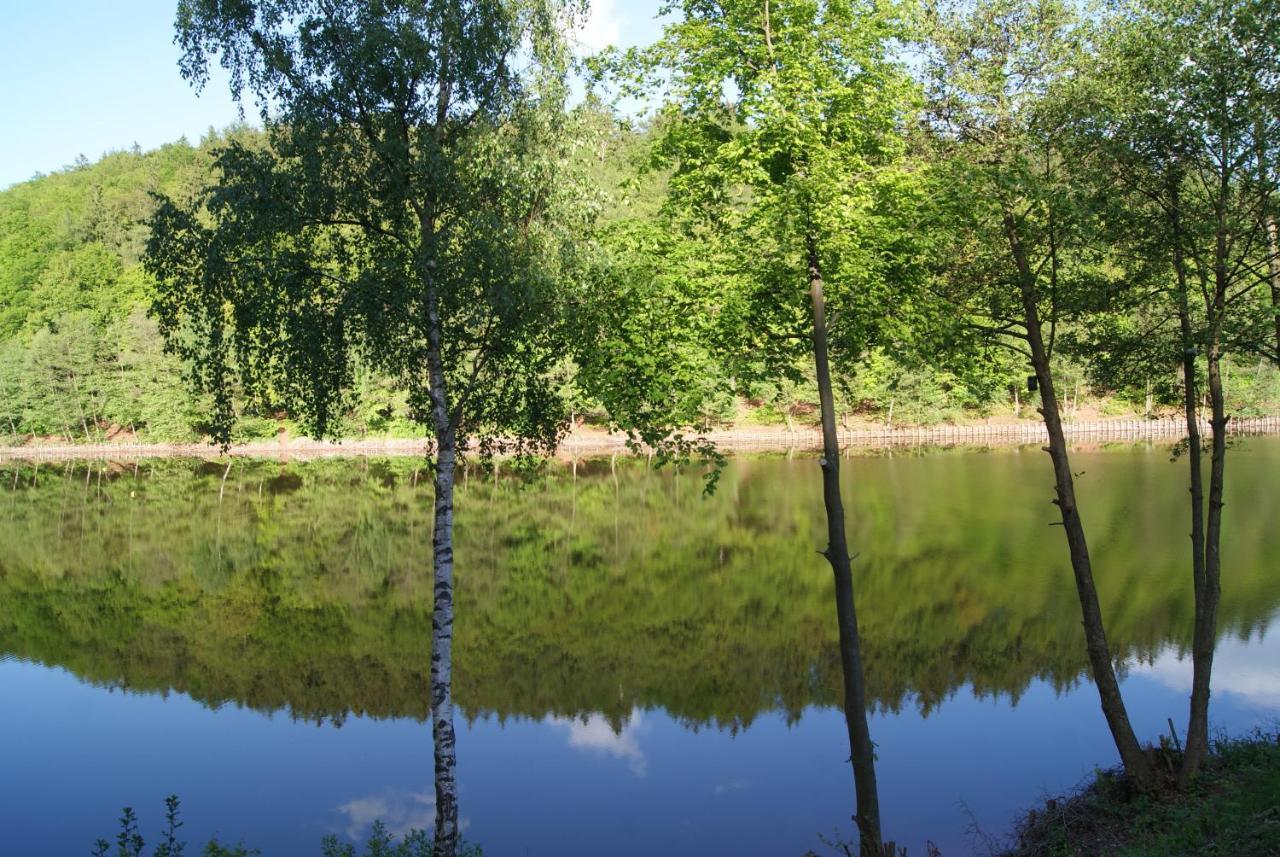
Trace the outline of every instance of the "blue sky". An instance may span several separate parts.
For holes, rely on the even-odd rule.
[[[0,0],[0,188],[65,167],[82,154],[94,161],[107,152],[138,145],[147,150],[182,137],[197,141],[210,127],[224,127],[239,118],[222,76],[215,75],[199,97],[177,71],[178,50],[173,43],[174,0]],[[591,18],[579,37],[586,47],[597,49],[609,44],[629,45],[649,42],[660,32],[655,17],[661,0],[595,0]]]

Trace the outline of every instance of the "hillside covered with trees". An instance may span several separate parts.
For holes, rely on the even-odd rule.
[[[158,442],[192,442],[208,435],[209,402],[190,391],[183,361],[168,351],[150,310],[155,285],[141,265],[157,194],[188,199],[213,178],[215,152],[233,139],[262,146],[261,132],[245,126],[210,132],[196,146],[182,140],[153,151],[121,150],[0,191],[0,438],[5,442],[98,442],[114,438]],[[1027,368],[1011,353],[920,355],[905,335],[886,341],[853,364],[837,363],[838,403],[844,424],[931,424],[993,418],[1036,419],[1037,394],[1026,390]],[[599,191],[596,248],[616,256],[635,251],[630,274],[638,274],[652,255],[680,250],[667,235],[671,215],[663,206],[671,169],[655,129],[661,118],[639,123],[612,120],[602,108],[593,118],[596,154],[589,162],[591,180]],[[816,423],[818,397],[811,366],[799,359],[788,375],[755,380],[701,343],[682,351],[679,382],[686,389],[684,411],[697,428],[764,424],[792,428]],[[1139,381],[1113,377],[1078,352],[1058,361],[1066,417],[1149,415],[1179,403],[1180,375],[1173,371]],[[346,437],[418,435],[407,397],[375,372],[362,372],[337,433]],[[1280,413],[1280,375],[1266,358],[1236,355],[1228,365],[1226,390],[1232,412],[1244,416]],[[302,432],[282,406],[268,407],[239,400],[235,438],[245,440]],[[577,367],[567,360],[560,370],[562,394],[578,420],[605,425],[608,412],[573,383]],[[1095,252],[1116,253],[1098,239]],[[654,313],[660,303],[636,311]],[[939,268],[935,275],[958,277]]]

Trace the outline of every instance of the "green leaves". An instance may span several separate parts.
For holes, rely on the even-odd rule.
[[[214,56],[231,70],[233,93],[254,98],[266,126],[266,146],[228,145],[217,152],[218,179],[193,207],[167,203],[156,216],[146,264],[160,283],[155,307],[167,337],[193,364],[199,386],[214,396],[216,437],[225,444],[235,415],[229,391],[236,378],[260,407],[283,404],[316,434],[328,434],[350,408],[356,364],[390,378],[408,395],[411,415],[441,438],[475,436],[487,447],[501,438],[550,449],[563,431],[564,412],[549,375],[564,351],[566,297],[581,265],[573,244],[590,216],[574,156],[584,128],[564,105],[566,53],[559,27],[568,7],[556,2],[297,3],[266,0],[256,4],[182,3],[178,21],[184,73],[199,84]]]
[[[743,388],[795,375],[797,363],[809,353],[808,245],[816,244],[828,290],[834,351],[850,368],[880,332],[888,308],[909,305],[895,299],[918,278],[917,257],[905,232],[917,185],[905,166],[902,134],[913,92],[909,79],[889,58],[889,40],[901,28],[892,11],[868,4],[840,2],[686,4],[671,4],[684,17],[667,27],[658,45],[629,55],[630,70],[665,88],[669,97],[654,127],[654,162],[671,176],[661,221],[669,236],[625,249],[649,260],[629,267],[626,276],[648,280],[646,301],[686,307],[660,327],[671,342],[686,342]],[[681,372],[652,357],[651,376]],[[688,410],[676,409],[665,423],[671,427],[689,419]],[[710,366],[693,374],[707,378]]]

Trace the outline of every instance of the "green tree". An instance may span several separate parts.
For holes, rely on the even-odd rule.
[[[574,130],[564,109],[568,55],[561,30],[573,9],[555,0],[484,0],[363,3],[280,0],[229,4],[207,0],[182,0],[176,22],[183,74],[199,87],[214,57],[230,70],[232,95],[256,100],[266,131],[264,144],[254,148],[234,140],[216,153],[217,178],[196,209],[166,201],[154,219],[146,264],[160,282],[156,310],[169,343],[192,364],[197,387],[212,394],[215,436],[225,444],[231,435],[233,375],[260,407],[283,403],[318,434],[328,434],[348,400],[357,360],[395,379],[434,441],[432,716],[436,758],[436,855],[454,855],[458,840],[452,683],[454,482],[458,456],[472,438],[487,452],[501,445],[521,452],[554,448],[564,427],[563,408],[548,374],[562,352],[563,306],[574,263],[571,239],[581,232],[581,192],[571,177]]]
[[[715,314],[734,375],[747,386],[781,378],[796,381],[795,366],[805,356],[814,363],[824,442],[822,466],[828,543],[824,553],[834,572],[846,719],[857,799],[856,818],[863,854],[880,854],[882,837],[849,550],[839,480],[840,463],[831,361],[854,365],[874,338],[913,257],[899,217],[913,185],[903,165],[902,129],[912,86],[888,55],[896,23],[882,6],[842,1],[787,3],[752,0],[713,3],[691,0],[673,5],[684,19],[667,27],[658,45],[632,58],[668,87],[671,100],[659,123],[659,154],[671,173],[666,211],[671,224],[703,249],[700,263],[716,262],[719,271],[704,295],[700,311]]]
[[[1208,705],[1221,581],[1221,540],[1228,416],[1224,379],[1225,356],[1232,350],[1277,355],[1280,317],[1268,293],[1277,256],[1270,238],[1278,190],[1267,165],[1280,121],[1280,91],[1275,70],[1280,64],[1280,8],[1268,0],[1201,2],[1197,0],[1154,0],[1121,6],[1086,89],[1092,109],[1083,122],[1130,209],[1120,243],[1164,262],[1152,276],[1132,278],[1145,286],[1122,297],[1121,307],[1138,303],[1149,322],[1128,328],[1131,341],[1118,347],[1158,366],[1180,362],[1189,447],[1192,565],[1196,610],[1189,723],[1180,781],[1185,786],[1196,774],[1209,749]],[[1200,368],[1203,359],[1212,437],[1207,499],[1202,471]],[[1145,331],[1175,319],[1175,336],[1153,336]]]
[[[928,117],[935,154],[934,192],[942,235],[938,294],[954,311],[959,327],[989,342],[1008,345],[1029,360],[1040,399],[1055,479],[1055,491],[1081,608],[1089,660],[1102,709],[1127,774],[1141,789],[1153,785],[1153,769],[1132,728],[1117,680],[1103,620],[1060,411],[1053,360],[1059,325],[1083,313],[1095,293],[1108,289],[1115,275],[1095,238],[1097,213],[1069,169],[1064,126],[1054,91],[1077,72],[1087,47],[1088,29],[1069,4],[1060,0],[985,0],[970,8],[935,10],[930,17],[926,54],[929,95]]]

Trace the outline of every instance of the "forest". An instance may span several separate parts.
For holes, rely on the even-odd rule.
[[[835,352],[838,405],[842,424],[929,424],[993,418],[1035,419],[1040,396],[1026,389],[1028,370],[1017,355],[938,324],[951,297],[1001,273],[990,268],[1002,237],[982,228],[974,202],[940,194],[948,186],[980,199],[995,190],[979,169],[978,140],[965,140],[954,105],[962,99],[1001,99],[1008,114],[982,120],[1025,125],[997,157],[1020,159],[1017,193],[1036,193],[1038,239],[1063,286],[1056,374],[1065,416],[1153,415],[1179,405],[1181,366],[1174,344],[1153,355],[1154,337],[1172,335],[1161,307],[1177,275],[1167,236],[1152,233],[1150,219],[1162,204],[1147,184],[1158,165],[1118,161],[1101,134],[1128,97],[1114,68],[1137,27],[1154,25],[1127,11],[1099,21],[1053,4],[990,4],[984,20],[905,12],[880,38],[899,40],[903,80],[891,95],[893,161],[892,226],[910,246],[892,285],[910,304],[890,300],[889,326],[866,343]],[[192,441],[210,435],[208,402],[187,383],[191,366],[166,346],[154,317],[155,281],[141,265],[159,196],[192,200],[216,175],[218,154],[231,144],[267,146],[261,129],[248,125],[209,132],[197,145],[181,140],[155,151],[121,150],[0,191],[0,432],[7,442]],[[593,214],[577,239],[617,278],[638,278],[627,291],[631,324],[600,361],[659,361],[674,383],[668,393],[684,422],[693,427],[816,425],[818,398],[811,365],[791,353],[765,371],[743,359],[751,336],[744,318],[718,319],[718,331],[673,328],[681,310],[713,299],[706,288],[682,294],[694,282],[732,283],[736,261],[698,259],[700,244],[725,237],[703,234],[669,198],[673,182],[689,181],[679,147],[705,146],[673,106],[638,117],[615,114],[595,96],[576,108]],[[1202,164],[1187,167],[1189,228],[1205,246],[1186,251],[1200,278],[1210,274],[1215,202],[1239,207],[1243,221],[1226,223],[1237,304],[1223,370],[1229,411],[1243,417],[1280,412],[1280,379],[1272,359],[1277,344],[1259,333],[1273,314],[1278,275],[1273,204],[1275,119],[1240,103],[1228,137],[1201,140],[1212,163],[1231,158],[1211,175]],[[385,372],[357,364],[350,392],[330,432],[345,437],[417,435],[410,399]],[[568,357],[554,368],[557,390],[571,419],[608,427],[608,392],[598,380],[578,384],[580,362]],[[306,433],[284,402],[250,396],[236,393],[236,439]],[[961,63],[999,49],[986,41],[1017,26],[1019,61],[1035,66],[996,81]],[[745,188],[753,179],[741,163],[717,165]],[[657,328],[673,339],[660,353],[641,340]],[[1215,178],[1226,182],[1218,200],[1205,195]],[[1134,156],[1155,138],[1129,140]],[[1154,125],[1115,132],[1164,134]],[[1269,53],[1240,59],[1265,68]],[[661,266],[674,273],[638,284]]]

